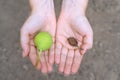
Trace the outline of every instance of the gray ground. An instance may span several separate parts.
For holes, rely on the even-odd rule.
[[[93,28],[94,32],[94,46],[92,50],[91,50],[85,55],[78,73],[69,77],[65,77],[57,72],[56,69],[53,73],[46,75],[41,74],[40,72],[35,70],[31,63],[28,59],[23,59],[21,56],[21,51],[19,43],[19,31],[22,25],[27,18],[30,11],[28,3],[28,0],[0,0],[0,80],[120,80],[120,0],[90,0],[89,6],[87,12],[87,16]],[[55,0],[55,4],[57,17],[60,9],[61,0]]]

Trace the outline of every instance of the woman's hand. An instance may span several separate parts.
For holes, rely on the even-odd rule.
[[[33,65],[35,65],[37,56],[38,53],[36,48],[34,44],[34,37],[37,33],[41,31],[45,31],[50,33],[52,36],[54,41],[56,26],[56,21],[54,9],[53,2],[52,0],[30,0],[31,8],[32,9],[31,14],[29,17],[26,21],[21,29],[21,44],[23,51],[23,57],[29,56],[30,59]],[[52,65],[54,62],[54,44],[53,44],[50,50],[43,52],[39,63],[38,66],[36,66],[37,69],[42,71],[42,73],[44,73],[51,72],[52,70]]]
[[[58,20],[57,26],[56,41],[55,59],[55,61],[58,65],[59,63],[59,71],[65,73],[63,74],[69,75],[70,73],[74,73],[73,74],[77,72],[79,68],[81,61],[83,57],[84,56],[80,54],[84,54],[88,49],[92,48],[93,40],[93,32],[88,20],[85,15],[85,10],[81,10],[86,8],[85,7],[84,5],[84,8],[80,8],[80,6],[78,6],[76,2],[78,1],[74,0],[71,0],[72,1],[77,1],[75,2],[71,2],[70,4],[70,0],[66,0],[67,1],[63,0],[63,4],[62,10],[60,16]],[[67,40],[69,37],[73,37],[78,41],[78,45],[80,48],[80,49],[76,47],[71,46],[68,42]],[[65,1],[66,3],[65,5],[64,3]],[[78,0],[80,1],[82,0]]]

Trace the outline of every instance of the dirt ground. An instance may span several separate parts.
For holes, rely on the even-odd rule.
[[[120,0],[90,0],[87,12],[87,16],[93,28],[94,34],[94,47],[88,52],[85,55],[78,73],[76,75],[72,75],[68,77],[66,77],[61,74],[57,72],[56,67],[53,69],[55,69],[52,73],[47,75],[43,75],[40,71],[36,71],[29,60],[25,58],[24,60],[21,55],[21,51],[19,43],[19,31],[22,25],[27,18],[29,14],[30,10],[29,7],[28,0],[0,0],[0,80],[120,80]],[[60,6],[62,1],[63,0],[55,0],[55,5],[57,17],[59,14]]]

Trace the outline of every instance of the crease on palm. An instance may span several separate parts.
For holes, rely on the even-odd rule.
[[[69,37],[74,37],[78,42],[79,47],[82,43],[82,38],[81,34],[79,34],[76,30],[75,28],[74,30],[74,27],[70,25],[65,22],[66,23],[62,22],[65,23],[59,26],[58,26],[57,30],[58,28],[57,36],[56,34],[57,38],[58,43],[59,42],[64,46],[69,49],[76,49],[76,47],[72,47],[71,44],[70,46],[67,40]]]

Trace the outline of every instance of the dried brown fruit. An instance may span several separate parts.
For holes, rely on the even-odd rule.
[[[78,47],[78,43],[76,39],[74,37],[70,37],[67,39],[69,44],[72,46]]]
[[[78,46],[78,42],[74,37],[70,37],[66,40],[68,40],[68,42],[71,46],[78,47],[78,49],[83,50],[85,50],[79,47],[81,46]],[[80,53],[81,55],[83,54],[81,53]]]

